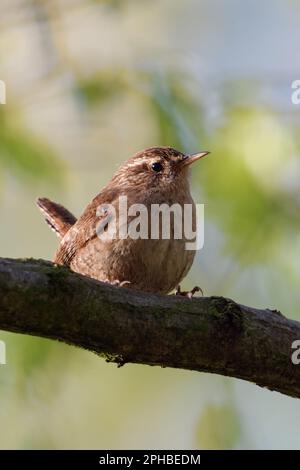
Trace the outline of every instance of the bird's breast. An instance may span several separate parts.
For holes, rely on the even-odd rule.
[[[144,214],[128,210],[128,218],[120,220],[121,215],[117,207],[115,221],[117,230],[122,227],[122,239],[117,232],[115,238],[104,240],[97,236],[90,240],[74,257],[71,267],[76,271],[102,281],[128,281],[130,287],[145,291],[167,293],[174,289],[186,275],[192,264],[195,252],[187,250],[186,244],[188,240],[185,233],[184,212],[184,204],[191,205],[192,209],[188,223],[195,227],[195,206],[189,194],[180,199],[164,200],[154,198],[144,204]],[[122,224],[126,224],[127,233],[125,238]],[[164,204],[164,210],[159,210],[158,206]],[[172,208],[173,204],[177,205],[177,209]]]

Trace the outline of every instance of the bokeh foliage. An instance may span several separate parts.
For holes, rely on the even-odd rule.
[[[21,121],[18,117],[18,109],[3,105],[0,109],[0,169],[8,171],[12,175],[16,175],[20,180],[25,180],[25,184],[32,184],[38,181],[48,182],[52,184],[58,184],[62,181],[63,166],[59,161],[59,159],[51,149],[51,146],[35,135],[23,126]]]
[[[205,292],[230,296],[247,303],[281,308],[297,318],[300,274],[297,251],[300,247],[299,236],[299,144],[299,119],[286,120],[286,114],[274,99],[271,104],[254,96],[261,84],[252,69],[246,81],[234,68],[245,56],[245,51],[238,56],[222,49],[224,38],[229,42],[229,31],[221,30],[226,24],[218,2],[201,2],[201,16],[196,2],[165,1],[91,0],[68,1],[63,0],[31,2],[16,0],[2,2],[4,24],[0,36],[3,70],[15,85],[10,87],[8,104],[0,107],[0,182],[6,197],[0,199],[4,225],[13,232],[19,228],[12,196],[18,199],[18,211],[26,215],[22,236],[29,240],[23,255],[51,258],[54,245],[46,238],[48,233],[34,207],[32,188],[36,186],[50,192],[53,197],[72,205],[78,212],[105,181],[104,168],[110,175],[126,156],[140,145],[170,145],[187,152],[210,150],[212,154],[200,163],[193,175],[193,191],[198,201],[206,205],[206,245],[194,267],[193,278],[204,283]],[[3,332],[0,337],[8,343],[8,367],[0,369],[0,419],[6,430],[0,440],[0,447],[35,448],[123,447],[234,448],[252,444],[258,431],[256,423],[251,434],[251,419],[260,420],[259,403],[265,405],[264,425],[270,422],[286,404],[270,394],[264,403],[264,392],[248,389],[237,398],[234,387],[228,389],[212,377],[129,365],[118,371],[88,353],[47,341]],[[213,42],[200,34],[207,26],[206,35],[211,31],[221,51],[212,79],[206,67],[215,61],[211,57],[204,67],[202,44],[214,55]],[[34,130],[35,115],[27,102],[37,104],[37,116],[45,119],[44,107],[49,116],[43,133]],[[232,75],[221,79],[222,54],[231,61]],[[10,61],[16,69],[29,76],[18,87],[14,72],[10,77]],[[282,425],[282,430],[271,427],[272,439],[284,439],[290,428]],[[230,26],[239,6],[230,0],[227,4]],[[2,253],[15,248],[10,240],[1,236]],[[265,81],[276,88],[279,80],[275,73]],[[218,110],[212,121],[210,116],[217,94]],[[257,447],[273,444],[263,435]],[[293,400],[289,417],[300,413]],[[16,178],[21,184],[15,188],[12,182]],[[262,40],[258,38],[257,51],[262,47]],[[42,250],[36,249],[42,239]],[[215,17],[220,20],[215,30]],[[126,135],[133,140],[127,145]],[[217,402],[211,397],[219,394]]]

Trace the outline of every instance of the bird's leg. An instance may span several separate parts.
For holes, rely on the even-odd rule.
[[[199,287],[198,286],[194,287],[191,291],[184,292],[186,291],[181,291],[181,289],[180,285],[179,285],[176,290],[175,295],[178,296],[185,297],[191,299],[192,299],[197,292],[199,292],[203,295],[202,296],[204,295],[203,290]]]
[[[117,280],[111,281],[107,279],[103,281],[103,282],[111,285],[115,287],[126,287],[124,286],[128,285],[132,283],[129,281],[121,281]]]

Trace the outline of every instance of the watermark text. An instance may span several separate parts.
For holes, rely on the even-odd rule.
[[[4,81],[0,80],[0,105],[5,105],[6,103],[6,85]]]
[[[6,365],[6,345],[4,341],[0,340],[0,365]]]
[[[161,204],[152,204],[149,206],[142,204],[133,204],[129,206],[127,196],[120,196],[117,205],[107,204],[100,205],[97,209],[97,216],[99,220],[96,230],[98,238],[105,242],[117,239],[124,240],[128,238],[134,240],[141,239],[145,240],[149,239],[154,240],[184,240],[185,244],[185,249],[189,251],[198,251],[202,249],[204,245],[204,204],[177,204],[169,205],[165,203]]]
[[[291,85],[291,88],[295,91],[293,91],[291,96],[291,100],[293,104],[298,105],[300,104],[300,80],[294,80]]]

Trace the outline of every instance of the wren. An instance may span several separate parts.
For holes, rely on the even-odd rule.
[[[119,198],[127,196],[128,206],[135,204],[143,204],[149,211],[153,204],[166,204],[170,206],[178,203],[182,208],[188,204],[193,206],[193,226],[195,226],[195,204],[191,195],[189,180],[189,169],[191,164],[208,154],[208,152],[186,155],[170,147],[152,147],[138,153],[126,161],[119,169],[108,184],[92,201],[78,219],[62,206],[45,198],[38,199],[37,203],[50,227],[55,231],[60,239],[60,244],[54,259],[54,263],[68,266],[74,271],[98,280],[104,282],[148,292],[166,294],[177,288],[192,266],[196,251],[186,250],[186,238],[177,239],[174,235],[174,222],[172,225],[169,239],[165,239],[160,236],[156,239],[148,238],[117,237],[105,240],[99,236],[97,228],[109,216],[105,210],[99,212],[99,207],[111,206],[119,218]]]

